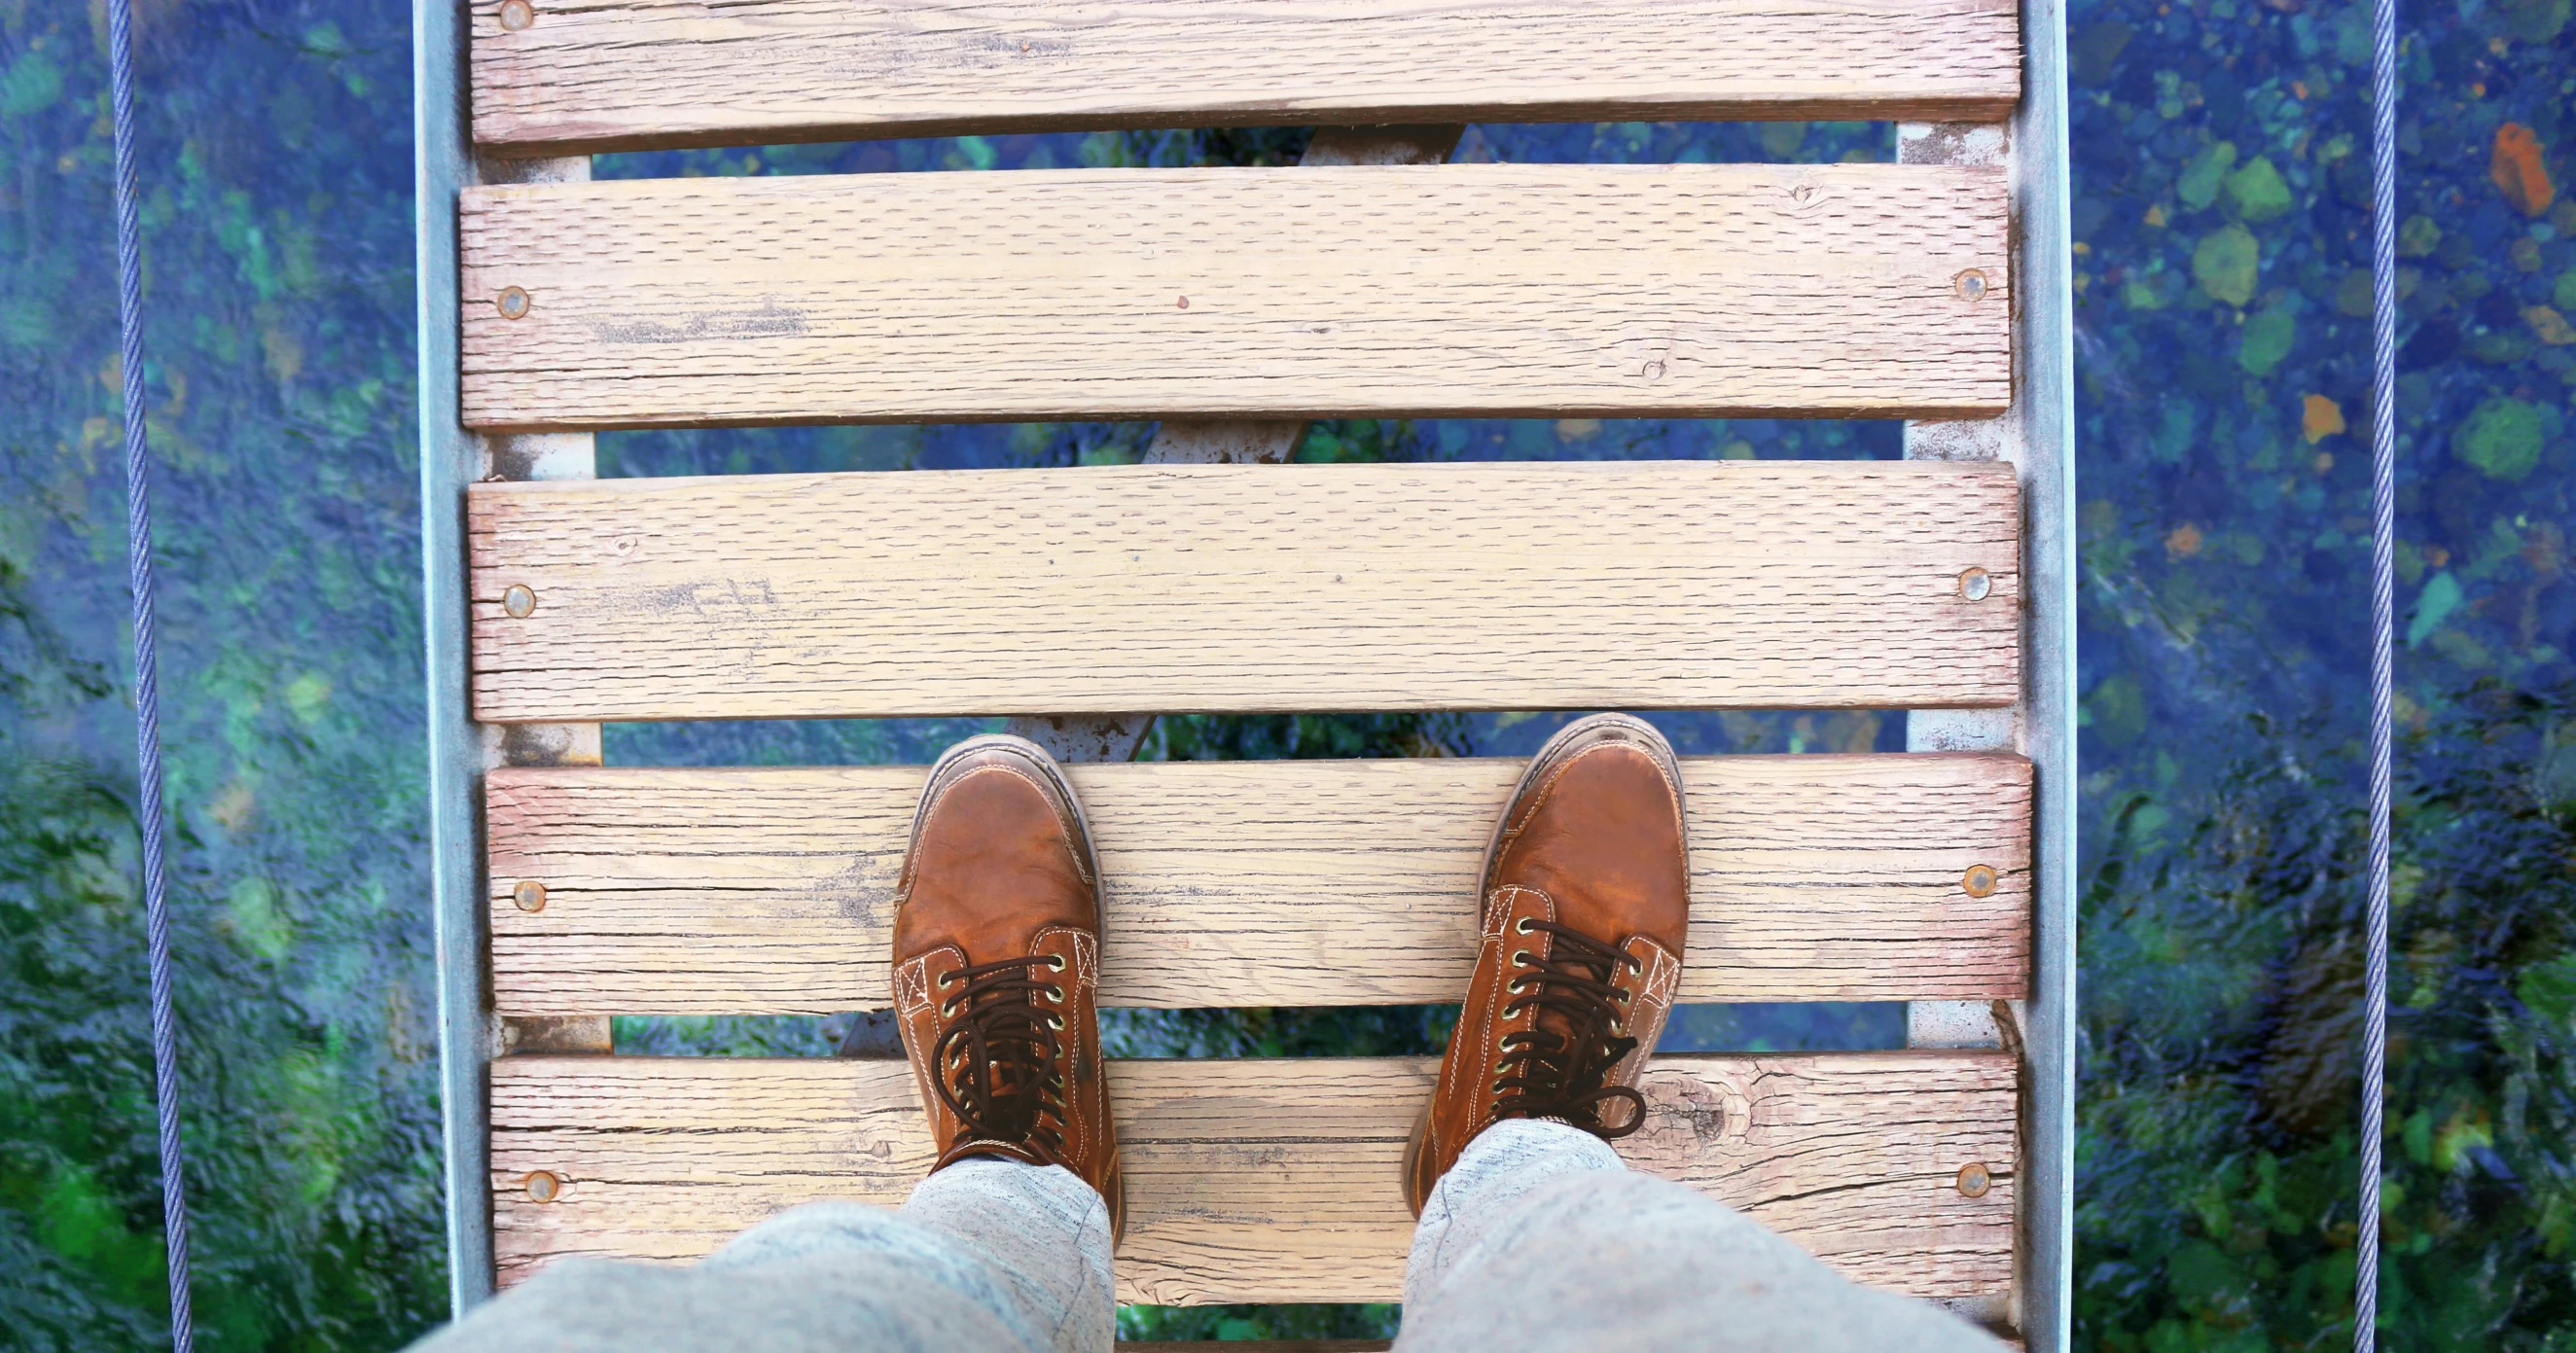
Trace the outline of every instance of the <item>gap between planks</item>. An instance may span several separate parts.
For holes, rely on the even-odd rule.
[[[932,1151],[908,1065],[899,1061],[613,1058],[505,1058],[491,1067],[496,1250],[505,1284],[564,1254],[691,1259],[781,1208],[824,1197],[896,1205],[927,1169]],[[1999,1293],[2010,1285],[2015,1149],[2013,1059],[1981,1051],[1657,1058],[1644,1076],[1650,1123],[1616,1144],[1633,1166],[1698,1187],[1779,1231],[1856,1280],[1914,1295],[1953,1298]],[[1119,1256],[1120,1300],[1158,1303],[1396,1301],[1412,1224],[1399,1190],[1403,1146],[1438,1073],[1435,1059],[1113,1060],[1109,1067],[1127,1182],[1128,1225]],[[1960,1192],[1960,1172],[1980,1164],[1993,1183],[1975,1198]],[[527,1180],[537,1170],[554,1176],[554,1202],[533,1202]]]

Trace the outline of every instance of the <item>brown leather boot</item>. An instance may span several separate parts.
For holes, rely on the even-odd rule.
[[[1449,1043],[1437,1090],[1410,1142],[1405,1160],[1407,1201],[1417,1217],[1434,1186],[1476,1134],[1502,1118],[1554,1118],[1612,1140],[1641,1126],[1646,1106],[1635,1086],[1667,1016],[1679,976],[1688,916],[1688,868],[1679,771],[1668,742],[1648,724],[1623,714],[1582,718],[1563,729],[1532,759],[1498,824],[1486,857],[1480,948],[1471,987]]]
[[[1096,1188],[1107,1202],[1114,1228],[1123,1228],[1122,1179],[1095,1015],[1100,925],[1096,861],[1086,823],[1070,786],[1048,754],[1023,738],[987,734],[956,744],[932,768],[918,808],[896,901],[892,986],[901,1037],[932,1125],[937,1169],[974,1154],[1064,1166]]]

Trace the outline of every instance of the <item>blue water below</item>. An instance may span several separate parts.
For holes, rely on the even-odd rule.
[[[2073,13],[2081,507],[2083,991],[2077,1346],[2123,1353],[2349,1346],[2366,480],[2364,9],[2353,4],[2091,0]],[[140,12],[152,431],[159,464],[165,680],[202,1332],[208,1349],[394,1348],[444,1313],[422,773],[407,11],[389,4],[153,0]],[[2553,185],[2574,173],[2569,0],[2410,7],[2403,134],[2398,951],[2390,1108],[2389,1347],[2576,1349],[2576,1072],[2576,634],[2568,565],[2576,340],[2576,210],[2496,151],[2528,134]],[[134,855],[101,28],[70,0],[0,0],[0,1347],[155,1348],[163,1311]],[[599,439],[608,476],[1110,463],[1141,453],[1149,424],[616,433]],[[1319,423],[1300,452],[1309,459],[1895,456],[1887,422],[1449,421]],[[1303,133],[1005,137],[600,157],[601,177],[1283,161]],[[1887,125],[1476,127],[1461,158],[1640,161],[1889,159]],[[1157,755],[1309,756],[1526,752],[1558,716],[1333,717],[1171,722]],[[612,725],[607,755],[621,765],[920,761],[972,723]],[[1446,1032],[1437,1010],[1121,1015],[1112,1035],[1133,1051],[1297,1055],[1428,1050]],[[1667,1043],[1735,1050],[1891,1046],[1903,1038],[1897,1006],[1703,1007]],[[1848,711],[1664,719],[1685,752],[1900,749],[1900,717]],[[1363,1334],[1393,1319],[1377,1307],[1130,1311],[1139,1335]],[[628,1050],[823,1053],[838,1022],[624,1020]]]

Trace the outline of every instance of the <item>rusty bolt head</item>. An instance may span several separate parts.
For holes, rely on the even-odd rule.
[[[535,12],[529,0],[504,0],[499,9],[499,21],[502,28],[509,31],[522,31],[533,25]]]
[[[512,899],[517,908],[528,913],[542,912],[547,902],[547,890],[541,882],[530,880],[517,882],[512,891]]]
[[[1959,1193],[1970,1198],[1982,1197],[1990,1190],[1992,1181],[1988,1167],[1983,1162],[1972,1162],[1960,1168],[1956,1180],[1956,1186]]]
[[[1972,303],[1979,301],[1987,295],[1989,288],[1989,279],[1982,270],[1972,268],[1961,272],[1953,278],[1954,290],[1960,299]]]
[[[1990,576],[1983,568],[1971,567],[1958,574],[1957,587],[1959,595],[1972,602],[1985,600],[1991,593],[1992,581]]]
[[[1962,879],[1963,890],[1971,897],[1982,898],[1989,896],[1995,891],[1998,879],[1996,871],[1991,867],[1981,864],[1968,868]]]
[[[514,320],[527,316],[531,308],[531,298],[523,288],[512,286],[503,289],[497,294],[496,303],[499,314],[505,319]]]
[[[562,1181],[558,1176],[550,1172],[541,1170],[527,1174],[523,1181],[526,1194],[531,1200],[540,1203],[550,1203],[560,1198]]]
[[[514,584],[505,589],[502,599],[503,610],[512,618],[525,618],[532,614],[536,604],[536,599],[531,589],[524,585]]]

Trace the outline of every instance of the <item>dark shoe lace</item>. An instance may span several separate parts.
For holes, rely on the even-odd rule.
[[[1506,986],[1513,997],[1500,1012],[1507,1019],[1532,1006],[1541,1012],[1532,1031],[1505,1035],[1497,1068],[1495,1117],[1557,1118],[1609,1140],[1635,1132],[1645,1119],[1643,1095],[1631,1087],[1604,1084],[1611,1070],[1639,1044],[1624,1034],[1623,1010],[1630,994],[1608,980],[1619,968],[1640,969],[1639,960],[1566,926],[1524,917],[1517,926],[1518,933],[1544,932],[1554,938],[1546,958],[1524,948],[1513,953],[1514,967],[1524,970]],[[1624,1100],[1633,1110],[1615,1127],[1602,1121],[1603,1105]]]
[[[934,1046],[932,1060],[939,1097],[962,1124],[961,1139],[1016,1144],[1048,1164],[1063,1164],[1065,1110],[1061,1017],[1038,1007],[1038,994],[1061,1002],[1064,988],[1033,976],[1032,969],[1062,970],[1065,961],[1059,956],[1037,955],[973,965],[938,976],[940,989],[963,979],[964,989],[942,1003],[940,1014],[949,1021]]]

